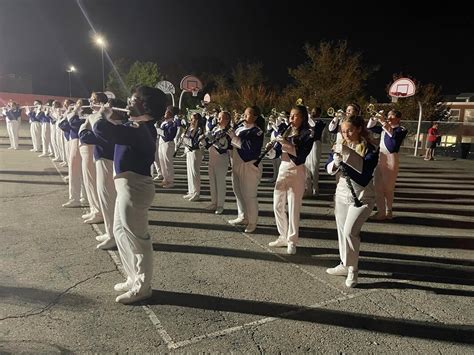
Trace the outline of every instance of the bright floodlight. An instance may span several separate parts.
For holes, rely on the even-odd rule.
[[[105,47],[106,43],[104,37],[103,37],[100,35],[96,35],[95,38],[95,42],[98,46],[103,47]]]
[[[68,69],[67,72],[69,73],[77,71],[76,70],[76,68],[75,67],[71,65]]]

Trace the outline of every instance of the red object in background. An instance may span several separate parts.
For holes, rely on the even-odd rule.
[[[62,103],[66,99],[71,99],[75,101],[78,99],[76,98],[71,98],[62,96],[31,94],[11,93],[7,92],[0,92],[0,108],[6,105],[11,98],[14,101],[20,106],[33,105],[34,100],[39,100],[43,102],[43,105],[47,101],[51,99],[60,101]],[[27,119],[27,114],[26,116],[25,110],[22,110],[22,119]]]

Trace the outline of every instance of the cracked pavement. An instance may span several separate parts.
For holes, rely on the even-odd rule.
[[[260,220],[256,234],[244,235],[242,229],[226,224],[237,212],[229,181],[225,214],[220,216],[204,211],[209,202],[206,166],[202,166],[202,202],[187,202],[180,197],[186,193],[185,166],[183,159],[177,159],[175,188],[166,190],[156,185],[156,196],[150,212],[150,226],[155,254],[154,295],[145,305],[125,306],[115,303],[114,284],[123,280],[115,253],[96,250],[95,234],[104,229],[102,223],[95,228],[81,222],[82,209],[66,209],[59,207],[67,200],[67,187],[49,158],[38,158],[30,149],[28,123],[22,125],[20,151],[7,150],[4,122],[0,127],[0,233],[2,244],[0,251],[0,353],[108,352],[119,353],[203,352],[288,353],[300,352],[343,353],[471,353],[474,336],[474,317],[472,303],[474,292],[473,228],[474,186],[474,162],[444,160],[427,162],[403,154],[395,201],[395,219],[391,222],[369,222],[363,227],[359,283],[356,289],[344,288],[344,278],[327,276],[324,269],[337,263],[338,255],[332,200],[335,185],[332,177],[321,174],[321,197],[304,199],[301,224],[301,241],[296,256],[287,256],[284,249],[266,247],[276,236],[272,205],[272,184],[266,180],[270,175],[270,164],[265,162],[264,178],[259,188]]]

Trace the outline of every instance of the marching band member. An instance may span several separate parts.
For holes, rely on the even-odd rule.
[[[400,125],[402,114],[399,110],[392,110],[388,112],[386,121],[382,114],[375,117],[371,117],[368,123],[367,128],[373,132],[381,135],[380,140],[380,151],[378,164],[375,173],[374,180],[376,196],[376,201],[377,213],[370,219],[377,220],[392,219],[392,207],[393,203],[395,186],[399,169],[399,153],[400,147],[408,132],[405,128]],[[376,125],[379,121],[381,126]]]
[[[54,159],[53,157],[52,161],[56,162],[60,161],[60,154],[59,143],[57,139],[57,125],[58,119],[59,117],[58,112],[61,106],[59,101],[55,100],[53,100],[51,107],[49,111],[50,123],[50,132],[51,136],[50,138],[51,142],[51,146],[54,154]]]
[[[226,195],[226,180],[227,170],[229,163],[229,152],[232,148],[231,144],[231,140],[227,133],[230,127],[231,117],[230,113],[226,111],[220,112],[217,120],[218,124],[210,133],[209,137],[206,140],[207,145],[206,146],[209,150],[209,156],[208,171],[210,188],[211,204],[205,209],[215,211],[215,214],[222,214],[224,211],[224,206]]]
[[[63,119],[59,124],[60,128],[64,131],[69,130],[69,149],[68,166],[69,200],[61,206],[67,208],[80,206],[82,178],[82,160],[79,148],[79,129],[83,122],[79,116],[82,110],[82,106],[86,106],[88,103],[86,100],[78,99],[74,107],[68,111]],[[82,219],[89,219],[89,214],[83,214]]]
[[[17,150],[19,146],[19,126],[21,118],[21,111],[17,103],[10,99],[7,105],[3,110],[3,114],[6,119],[6,125],[10,143],[10,147],[7,149],[12,149]]]
[[[152,177],[153,175],[153,167],[154,167],[156,171],[156,175],[153,179],[153,180],[158,181],[163,179],[163,177],[160,164],[159,155],[159,145],[160,137],[157,132],[156,146],[155,153],[155,157],[154,162],[152,166]],[[156,130],[160,127],[160,123],[156,122],[154,125]]]
[[[335,144],[326,164],[327,172],[332,175],[341,175],[345,178],[338,178],[335,196],[335,216],[337,228],[341,263],[335,267],[325,270],[329,275],[347,276],[345,283],[346,287],[353,287],[357,284],[360,241],[360,231],[363,224],[368,218],[374,206],[375,200],[375,194],[373,180],[373,174],[378,161],[379,152],[368,140],[368,135],[363,118],[359,116],[351,116],[342,120],[341,129],[342,141]]]
[[[199,145],[199,143],[204,133],[204,125],[202,117],[199,113],[192,113],[191,118],[190,125],[183,138],[183,142],[185,146],[186,160],[187,170],[188,190],[187,194],[182,197],[187,200],[191,201],[198,201],[200,198],[200,190],[201,184],[200,171],[203,155]]]
[[[275,183],[278,175],[279,167],[281,163],[281,149],[272,149],[267,153],[265,157],[272,161],[272,165],[273,171],[273,175],[270,182]],[[279,133],[279,128],[283,123],[286,129],[286,125],[281,118],[281,116],[277,116],[276,120],[272,114],[269,118],[269,121],[267,125],[267,132],[270,136],[273,141]]]
[[[263,145],[263,132],[264,126],[261,128],[256,124],[258,119],[262,119],[260,115],[260,109],[256,106],[247,107],[244,113],[244,124],[236,128],[235,132],[232,130],[228,131],[232,144],[236,149],[233,150],[232,164],[232,184],[237,203],[238,213],[238,217],[228,222],[233,225],[246,225],[245,233],[253,233],[257,227],[258,213],[257,189],[262,175],[262,165],[256,166],[253,164],[258,158]]]
[[[340,121],[344,119],[346,117],[348,117],[361,114],[361,106],[356,103],[351,103],[347,105],[345,112],[341,115],[336,115],[329,124],[328,129],[329,132],[334,134],[338,134],[337,141],[341,140],[343,138],[340,136],[339,127]]]
[[[314,142],[313,142],[311,151],[309,155],[306,159],[305,163],[307,175],[305,185],[306,192],[305,195],[319,196],[319,169],[321,157],[322,150],[322,146],[321,139],[324,128],[327,125],[320,118],[322,110],[318,107],[312,110],[312,111],[308,121],[310,126],[313,131],[313,136]]]
[[[30,106],[26,108],[26,112],[29,118],[30,126],[30,131],[32,139],[32,143],[33,147],[30,151],[36,152],[40,152],[41,142],[41,119],[42,113],[41,109],[42,103],[40,100],[35,100],[33,104],[35,109],[30,110]]]
[[[117,246],[113,231],[114,217],[114,211],[117,195],[114,183],[113,170],[113,162],[115,145],[111,142],[104,140],[94,134],[96,127],[91,125],[91,121],[97,121],[97,113],[94,113],[93,116],[88,117],[84,126],[80,133],[81,139],[95,145],[94,148],[94,157],[96,169],[97,190],[100,207],[104,221],[105,233],[96,237],[96,240],[100,242],[97,246],[97,249],[107,250]],[[123,113],[115,111],[111,111],[111,119],[117,122],[121,120],[125,123],[126,119]],[[108,99],[109,105],[113,107],[126,108],[125,102],[117,99]]]
[[[67,166],[69,161],[70,151],[70,146],[69,142],[70,138],[70,128],[69,123],[67,119],[68,114],[74,109],[75,105],[74,101],[69,99],[65,99],[63,103],[63,112],[60,117],[57,124],[60,131],[62,144],[63,145],[62,150],[62,156],[64,157],[63,162],[58,165],[63,166]]]
[[[133,303],[148,298],[152,296],[153,253],[151,237],[148,231],[148,210],[153,201],[155,190],[154,184],[150,173],[150,167],[154,160],[155,144],[154,121],[163,114],[166,106],[166,95],[158,89],[144,86],[136,87],[129,103],[131,121],[124,124],[113,122],[111,115],[111,110],[106,108],[102,109],[102,118],[95,122],[90,122],[97,137],[111,143],[115,144],[114,157],[114,168],[115,172],[114,181],[117,193],[114,220],[114,233],[120,257],[127,276],[126,281],[115,285],[114,289],[124,293],[116,298],[116,302],[127,304]]]
[[[274,247],[287,246],[287,254],[295,254],[299,235],[299,229],[300,211],[305,187],[304,187],[306,172],[305,161],[313,146],[313,132],[310,128],[308,121],[308,116],[307,107],[300,105],[296,105],[291,111],[289,121],[289,126],[275,138],[276,144],[280,146],[282,150],[282,161],[280,166],[277,180],[275,185],[273,206],[279,235],[278,239],[268,245]],[[288,202],[288,217],[286,213],[286,205]],[[285,132],[292,132],[287,138]],[[268,144],[275,144],[271,142]]]
[[[41,131],[42,149],[42,153],[38,156],[41,157],[52,156],[51,141],[50,125],[51,119],[49,115],[49,110],[51,106],[53,100],[48,100],[44,106],[44,110],[41,116]]]
[[[172,106],[168,106],[165,113],[164,120],[157,130],[157,134],[160,136],[159,151],[159,159],[163,177],[162,186],[165,188],[171,188],[174,184],[174,176],[173,155],[175,151],[175,144],[174,139],[177,133],[177,128],[173,118],[178,109]]]
[[[80,127],[78,132],[79,136],[79,151],[81,156],[82,166],[82,176],[90,212],[85,215],[88,216],[84,218],[84,223],[92,224],[104,221],[98,195],[97,176],[96,165],[94,161],[95,142],[87,139],[84,135],[81,135],[81,131],[88,127],[87,119],[90,115],[79,114],[80,123]],[[93,92],[89,100],[92,111],[91,115],[100,116],[99,108],[108,101],[108,97],[103,92]]]

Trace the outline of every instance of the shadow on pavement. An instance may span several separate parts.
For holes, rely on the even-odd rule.
[[[209,295],[195,294],[159,290],[155,290],[152,297],[146,303],[150,305],[167,305],[225,312],[232,312],[267,317],[271,317],[344,327],[348,329],[358,329],[403,336],[469,344],[474,343],[474,327],[454,324],[444,324],[410,320],[357,313],[277,303],[219,297]]]

